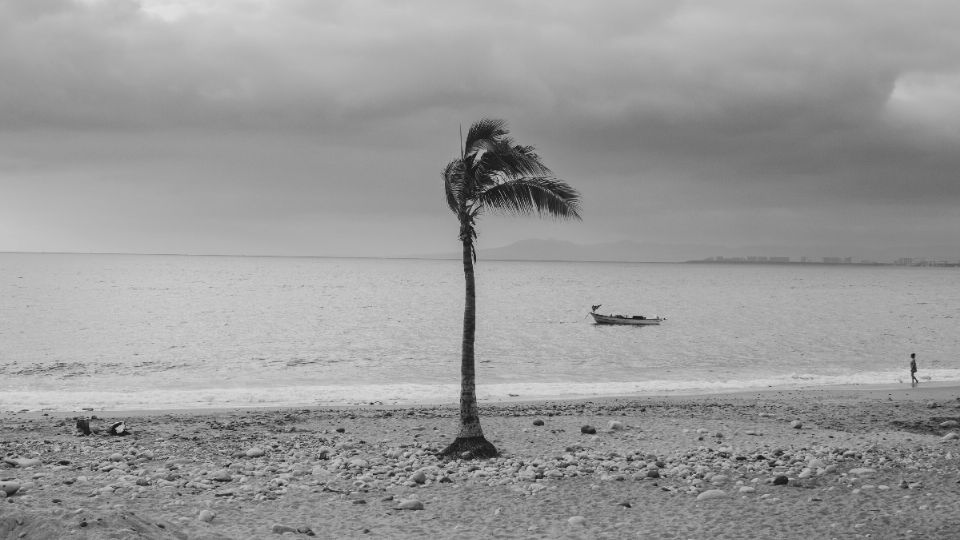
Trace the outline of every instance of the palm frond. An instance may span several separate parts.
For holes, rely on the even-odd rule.
[[[465,185],[465,168],[462,159],[453,159],[445,168],[443,174],[446,198],[448,206],[455,214],[459,214],[460,210],[460,204],[464,197]]]
[[[508,131],[505,120],[497,119],[484,118],[472,124],[467,134],[464,147],[467,152],[480,140],[494,140],[508,135]]]
[[[521,215],[536,213],[540,215],[547,215],[563,219],[581,219],[579,212],[580,194],[573,188],[561,180],[546,176],[513,178],[490,188],[478,195],[478,204],[483,208]]]
[[[552,176],[552,171],[543,163],[541,159],[536,153],[535,147],[509,144],[498,145],[498,150],[496,154],[500,161],[502,169],[511,177],[545,177]]]

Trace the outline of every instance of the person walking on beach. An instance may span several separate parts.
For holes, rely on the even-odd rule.
[[[917,368],[915,356],[915,353],[911,353],[910,357],[911,357],[910,365],[911,377],[912,380],[910,385],[914,386],[919,383],[918,379],[916,377]]]

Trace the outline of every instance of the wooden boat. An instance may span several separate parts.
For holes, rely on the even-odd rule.
[[[597,325],[598,324],[627,325],[659,325],[663,318],[656,317],[654,318],[647,318],[643,316],[633,316],[609,315],[603,315],[595,313],[591,313]]]
[[[624,325],[636,325],[640,326],[651,325],[658,325],[665,319],[659,317],[649,318],[642,316],[602,315],[594,311],[601,306],[597,305],[593,309],[590,314],[594,319],[597,324]]]

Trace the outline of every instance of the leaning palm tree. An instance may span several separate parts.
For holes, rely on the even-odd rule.
[[[465,279],[465,301],[462,342],[460,411],[460,428],[458,437],[440,454],[444,456],[494,457],[498,450],[484,437],[480,423],[476,395],[474,345],[475,339],[476,305],[474,269],[475,260],[476,220],[485,209],[520,215],[533,213],[561,218],[579,219],[579,193],[564,182],[554,177],[531,146],[518,145],[511,139],[505,121],[496,119],[482,119],[471,126],[461,148],[461,155],[446,166],[443,173],[448,206],[457,217],[460,225],[459,238],[462,244],[462,256]]]

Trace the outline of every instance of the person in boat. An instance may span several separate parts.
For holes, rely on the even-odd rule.
[[[599,305],[592,305],[591,308],[591,312],[596,312],[597,309],[603,305],[601,304],[597,304]]]
[[[919,383],[918,379],[916,378],[917,366],[915,357],[915,353],[911,353],[910,357],[911,357],[910,365],[911,377],[911,382],[912,386],[913,386]]]

